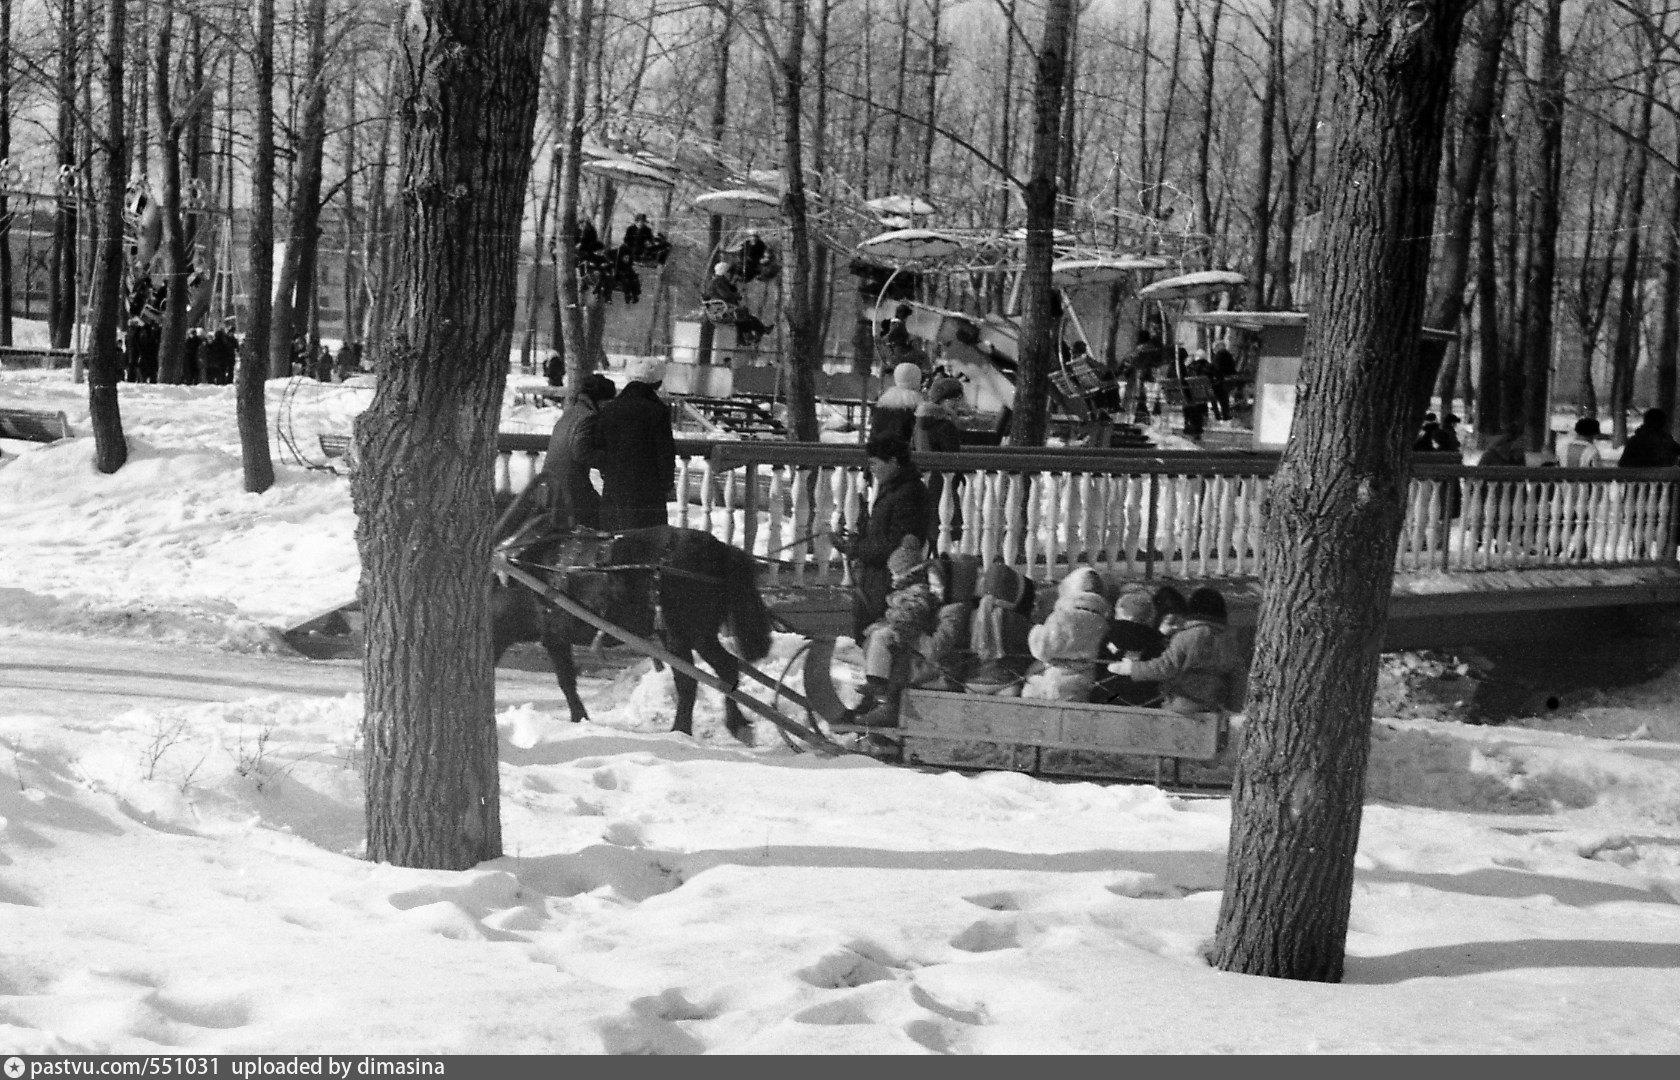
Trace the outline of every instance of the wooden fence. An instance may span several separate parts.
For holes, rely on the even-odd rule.
[[[1068,449],[990,448],[916,457],[925,475],[944,477],[936,522],[939,551],[976,555],[986,564],[1001,560],[1038,579],[1056,578],[1082,562],[1127,578],[1250,579],[1260,576],[1266,492],[1277,455]],[[1487,468],[1420,460],[1413,468],[1395,570],[1410,574],[1649,565],[1676,562],[1675,516],[1680,470]],[[849,584],[846,568],[830,542],[831,531],[857,529],[865,513],[867,468],[862,450],[847,445],[677,440],[677,489],[683,496],[672,506],[671,523],[700,529],[770,560],[766,580],[780,584]],[[496,477],[499,490],[519,491],[540,468],[546,437],[503,433]]]

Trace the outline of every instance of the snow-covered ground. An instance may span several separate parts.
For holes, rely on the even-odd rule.
[[[669,734],[671,683],[642,665],[583,681],[594,721],[572,726],[547,676],[503,670],[498,687],[505,857],[462,873],[404,870],[362,860],[358,667],[289,656],[274,631],[350,596],[358,573],[346,479],[284,463],[270,493],[242,492],[230,388],[124,386],[121,397],[132,462],[112,477],[94,472],[89,437],[46,447],[6,442],[0,472],[0,1050],[7,1052],[784,1052],[788,1053],[1319,1052],[1680,1052],[1680,671],[1573,712],[1494,729],[1418,718],[1377,723],[1343,985],[1310,985],[1221,974],[1204,963],[1222,889],[1228,803],[1144,787],[1045,782],[1007,773],[965,777],[795,754],[766,730],[751,750],[724,735],[717,699],[703,692],[695,739]],[[289,410],[293,441],[307,451],[367,403],[367,389],[322,386],[297,395]],[[0,404],[64,410],[86,431],[85,394],[63,372],[0,375]],[[283,415],[279,382],[270,385],[270,417]]]

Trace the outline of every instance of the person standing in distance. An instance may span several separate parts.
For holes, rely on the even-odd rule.
[[[668,524],[667,502],[674,497],[675,454],[671,412],[656,392],[663,378],[663,362],[656,357],[635,357],[625,367],[631,381],[611,400],[601,407],[599,423],[603,481],[601,527],[613,532]]]
[[[563,528],[579,527],[593,529],[601,528],[601,498],[590,477],[591,470],[604,468],[604,455],[600,440],[600,406],[616,396],[617,388],[605,375],[598,372],[585,376],[574,390],[564,412],[553,428],[542,475],[549,488],[549,498],[556,526]]]

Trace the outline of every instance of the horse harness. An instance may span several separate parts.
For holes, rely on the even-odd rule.
[[[670,540],[660,553],[661,561],[617,564],[609,562],[613,544],[621,534],[584,528],[574,528],[560,533],[526,527],[518,531],[501,544],[509,559],[558,575],[556,586],[564,589],[571,574],[650,573],[646,599],[652,606],[654,631],[663,638],[667,628],[662,605],[662,578],[667,574],[724,587],[725,583],[720,579],[669,565]],[[552,543],[546,561],[521,559],[520,555],[542,542]]]

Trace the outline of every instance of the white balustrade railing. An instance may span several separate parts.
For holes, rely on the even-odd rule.
[[[925,475],[943,478],[933,528],[939,551],[977,556],[987,565],[1000,560],[1040,580],[1058,578],[1082,562],[1127,578],[1201,579],[1258,578],[1262,562],[1265,495],[1277,458],[1265,455],[989,448],[950,454],[917,455]],[[1474,468],[1423,462],[1414,466],[1396,560],[1396,572],[1461,574],[1493,570],[1640,565],[1676,561],[1675,516],[1680,470]],[[849,570],[830,540],[836,530],[857,531],[867,515],[868,479],[864,456],[856,446],[679,440],[673,524],[707,531],[766,560],[766,583],[850,585]],[[496,472],[497,489],[516,493],[537,474],[547,442],[543,436],[503,434]]]

